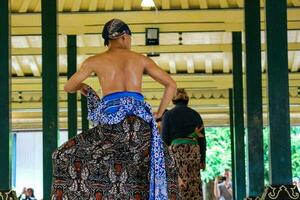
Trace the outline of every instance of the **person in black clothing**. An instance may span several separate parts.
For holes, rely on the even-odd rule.
[[[165,113],[162,119],[162,136],[163,140],[169,147],[174,156],[176,164],[179,169],[178,177],[180,185],[180,191],[182,198],[190,200],[194,199],[201,200],[203,199],[201,183],[200,169],[205,169],[206,149],[205,131],[203,121],[199,113],[188,106],[189,98],[185,90],[183,89],[177,89],[176,94],[172,101],[175,107]]]

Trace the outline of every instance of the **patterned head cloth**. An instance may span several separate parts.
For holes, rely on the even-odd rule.
[[[124,34],[131,35],[131,32],[127,24],[121,20],[119,19],[113,19],[109,21],[104,25],[104,27],[102,33],[102,37],[104,40],[104,45],[106,45],[107,46],[110,39],[116,39],[124,35]]]
[[[189,99],[189,97],[187,93],[184,88],[178,88],[176,92],[176,94],[173,98],[172,100],[175,105],[177,102],[184,102],[188,103]]]

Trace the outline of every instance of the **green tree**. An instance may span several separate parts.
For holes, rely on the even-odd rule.
[[[201,176],[203,181],[207,182],[214,179],[217,176],[221,174],[227,168],[231,168],[231,152],[230,133],[230,129],[227,127],[219,127],[217,128],[206,128],[207,149],[206,170],[202,172]],[[292,163],[292,167],[293,177],[300,177],[300,127],[291,127],[291,143]],[[264,139],[263,137],[264,143],[264,152],[265,174],[264,172],[265,179],[265,183],[268,184],[269,167],[268,160],[269,150],[268,146],[269,134],[269,128],[264,128],[263,131]]]

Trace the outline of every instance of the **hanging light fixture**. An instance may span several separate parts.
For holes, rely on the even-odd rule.
[[[155,7],[155,4],[153,0],[142,0],[141,5],[141,7],[150,8],[151,7]]]

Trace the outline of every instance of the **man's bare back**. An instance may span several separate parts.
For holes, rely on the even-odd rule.
[[[103,95],[106,95],[110,93],[122,91],[128,91],[141,92],[142,82],[142,78],[148,58],[140,54],[124,49],[116,49],[114,50],[109,50],[101,54],[96,55],[91,57],[87,60],[85,64],[97,75],[99,82],[101,86]]]

